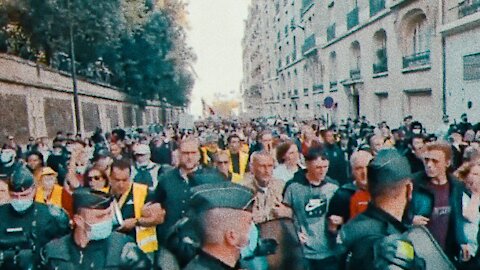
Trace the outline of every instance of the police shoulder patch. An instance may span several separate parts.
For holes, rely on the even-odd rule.
[[[374,246],[374,258],[376,269],[388,269],[390,265],[395,265],[403,269],[419,269],[416,266],[415,253],[413,245],[411,242],[400,234],[394,234],[385,237],[379,240]]]
[[[48,205],[48,209],[50,214],[55,217],[63,217],[63,216],[65,213],[63,209],[58,207],[54,205]]]
[[[65,210],[62,208],[52,205],[48,205],[48,210],[51,216],[56,220],[56,224],[63,230],[65,229],[68,233],[68,230],[70,222],[69,217]]]

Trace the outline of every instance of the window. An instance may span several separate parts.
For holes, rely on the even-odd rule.
[[[329,65],[330,71],[329,77],[330,85],[329,83],[330,90],[331,92],[337,90],[337,84],[338,86],[337,79],[337,65],[336,52],[331,52],[330,55],[330,61]]]
[[[330,25],[327,29],[327,41],[330,41],[336,37],[336,24],[334,23]]]
[[[467,55],[463,57],[464,75],[464,80],[468,81],[469,80],[480,80],[480,53],[475,53],[477,54]]]
[[[430,32],[426,24],[426,20],[423,16],[423,19],[417,20],[413,26],[413,27],[410,38],[411,38],[412,49],[412,53],[417,53],[426,51],[430,49]]]
[[[384,9],[385,9],[385,0],[370,0],[370,16],[374,16],[375,15]]]
[[[410,16],[406,20],[405,24],[406,26],[403,38],[406,41],[403,48],[404,50],[403,64],[403,68],[411,68],[430,65],[430,49],[431,29],[428,25],[428,21],[424,12],[420,10],[414,10]]]
[[[374,42],[375,46],[374,53],[374,59],[376,59],[376,61],[373,65],[373,72],[374,74],[383,73],[388,71],[388,62],[387,51],[386,46],[387,38],[385,30],[381,29],[374,34]]]
[[[352,42],[350,50],[351,50],[350,74],[350,79],[355,80],[360,79],[361,75],[361,56],[360,45],[358,41],[353,41],[355,42]]]

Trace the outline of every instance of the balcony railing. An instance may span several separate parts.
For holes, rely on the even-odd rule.
[[[355,69],[350,70],[350,76],[351,80],[357,80],[361,79],[361,73],[360,69],[357,68]]]
[[[312,88],[314,93],[316,93],[323,92],[324,88],[323,84],[314,84]]]
[[[294,89],[293,93],[291,97],[293,99],[300,97],[299,96],[299,95],[298,91],[299,93],[298,89]]]
[[[385,9],[385,0],[370,0],[369,5],[370,3],[370,15],[371,17],[378,13],[382,10]]]
[[[304,54],[314,48],[315,48],[316,44],[316,39],[314,34],[311,35],[305,39],[304,43],[302,47],[302,53]]]
[[[354,9],[347,14],[347,28],[348,30],[358,25],[359,23],[359,11],[358,7],[355,7]]]
[[[328,27],[327,30],[327,41],[330,41],[336,37],[336,30],[335,32],[336,26],[334,22],[333,24]]]
[[[376,74],[383,73],[388,71],[388,67],[386,59],[383,61],[378,62],[380,63],[374,64],[373,65],[373,73]]]
[[[408,56],[404,56],[403,59],[403,68],[410,68],[428,65],[430,64],[430,52],[428,49],[427,51],[416,53]]]
[[[313,5],[314,1],[312,0],[302,0],[302,6],[301,11],[302,15]]]
[[[331,81],[330,84],[330,90],[335,89],[337,89],[338,82],[336,81]]]
[[[465,1],[461,4],[459,6],[458,10],[459,14],[459,18],[463,18],[464,17],[480,11],[480,0],[472,0],[471,2],[467,1]]]

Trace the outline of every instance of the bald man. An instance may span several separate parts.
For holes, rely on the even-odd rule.
[[[362,212],[366,210],[370,197],[370,196],[367,190],[367,167],[373,156],[367,151],[359,150],[361,151],[354,152],[351,157],[350,162],[353,178],[352,182],[346,184],[339,188],[333,197],[329,207],[327,216],[329,216],[329,229],[332,233],[336,233],[340,226],[346,223],[350,219]]]

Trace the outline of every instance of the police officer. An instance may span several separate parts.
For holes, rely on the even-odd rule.
[[[138,269],[145,270],[150,269],[151,265],[150,261],[137,245],[132,238],[120,233],[112,232],[113,220],[113,210],[112,197],[100,191],[96,191],[89,188],[78,188],[73,192],[74,216],[73,215],[74,226],[73,233],[52,241],[47,244],[42,252],[42,264],[45,269]]]
[[[366,211],[342,227],[337,240],[346,255],[346,269],[350,270],[361,269],[425,269],[425,263],[423,259],[419,258],[412,243],[403,234],[409,229],[401,222],[405,210],[412,196],[413,187],[410,177],[410,167],[408,161],[394,149],[383,149],[377,153],[376,157],[371,161],[368,167],[368,188],[372,199]]]
[[[191,205],[195,208],[201,230],[201,248],[198,254],[184,269],[187,270],[207,270],[238,269],[238,261],[240,257],[240,250],[248,244],[249,237],[249,233],[252,223],[252,215],[250,211],[253,195],[248,188],[228,182],[200,185],[192,189]]]
[[[62,209],[55,206],[34,202],[35,190],[34,178],[30,171],[23,166],[19,166],[12,174],[8,182],[8,190],[10,199],[10,203],[6,204],[0,206],[0,216],[3,220],[0,224],[0,269],[36,269],[40,261],[40,249],[52,239],[63,236],[69,232],[69,220],[67,215]]]

